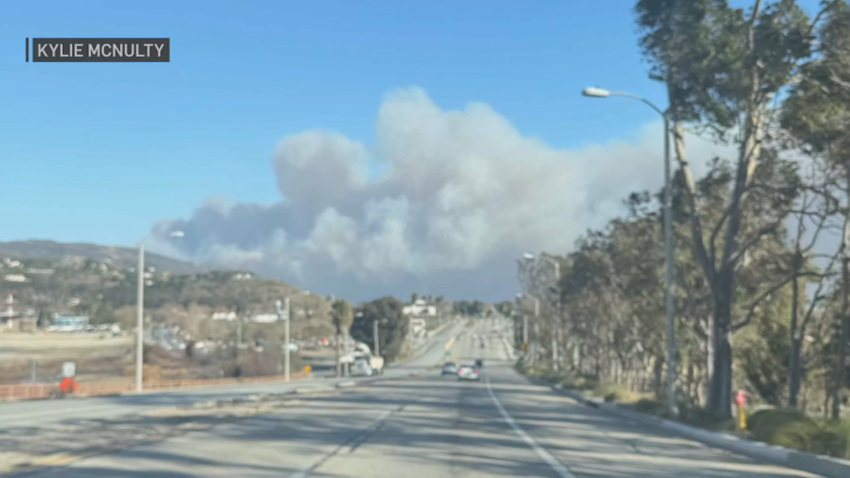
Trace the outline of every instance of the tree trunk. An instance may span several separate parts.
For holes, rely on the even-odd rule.
[[[841,286],[842,302],[841,312],[839,318],[839,327],[836,350],[836,358],[832,392],[831,417],[836,420],[840,418],[840,413],[843,389],[846,377],[846,346],[848,331],[848,315],[850,287],[850,271],[848,267],[850,263],[850,204],[848,204],[845,214],[841,252],[842,288]],[[845,168],[845,195],[850,201],[850,168]]]
[[[654,380],[653,386],[656,396],[660,399],[664,399],[665,395],[664,385],[663,381],[664,359],[660,357],[656,357],[653,369],[653,382]]]
[[[789,395],[788,402],[790,407],[797,408],[799,403],[799,396],[802,380],[802,368],[800,362],[802,344],[802,340],[795,338],[791,340],[791,353],[789,361]]]
[[[698,398],[694,392],[695,390],[694,384],[695,378],[695,372],[694,363],[691,356],[689,358],[687,368],[687,395],[690,400],[698,402]]]
[[[844,239],[842,263],[842,303],[841,312],[838,318],[839,322],[839,328],[836,347],[836,354],[831,403],[831,418],[836,420],[840,418],[843,390],[845,380],[847,331],[848,295],[850,292],[850,271],[848,271],[848,264],[850,264],[850,258],[847,257],[848,227],[848,222],[845,220],[844,235]]]
[[[731,341],[732,296],[734,289],[734,274],[730,266],[720,271],[714,299],[714,319],[712,324],[714,352],[712,364],[713,372],[711,376],[708,399],[708,407],[722,418],[731,418],[732,380],[732,356]]]
[[[790,330],[791,344],[791,352],[789,360],[788,374],[788,403],[790,407],[797,409],[802,370],[800,363],[801,341],[798,337],[799,282],[799,277],[797,276],[799,269],[799,263],[798,259],[800,255],[799,244],[797,242],[794,261],[794,267],[792,283],[792,310]]]

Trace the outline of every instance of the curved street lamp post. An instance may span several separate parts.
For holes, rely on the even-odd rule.
[[[674,416],[678,416],[678,410],[675,393],[677,376],[676,361],[675,314],[675,306],[672,290],[674,259],[674,250],[672,228],[672,202],[671,185],[670,134],[668,115],[649,100],[635,94],[623,92],[611,92],[604,89],[593,87],[588,87],[581,92],[584,96],[596,98],[606,98],[612,96],[626,97],[640,101],[647,105],[662,116],[664,125],[664,223],[665,273],[665,297],[667,348],[667,397],[669,409]]]

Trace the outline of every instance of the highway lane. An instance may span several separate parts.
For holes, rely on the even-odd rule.
[[[108,419],[128,414],[139,413],[163,406],[183,406],[202,401],[228,399],[250,394],[279,393],[293,390],[306,391],[322,389],[334,386],[338,382],[352,380],[345,378],[319,377],[293,381],[289,383],[279,382],[202,387],[108,396],[80,397],[55,400],[41,400],[0,403],[0,427],[7,429],[14,427],[37,428],[86,419]],[[455,334],[464,328],[464,324],[456,324],[448,327],[427,341],[424,347],[419,350],[420,355],[387,368],[385,375],[390,377],[414,373],[436,365],[442,359],[442,346]]]
[[[439,376],[439,371],[425,362],[417,363],[422,375],[367,383],[329,395],[306,397],[291,407],[259,417],[248,418],[152,444],[77,461],[69,467],[49,469],[24,475],[34,477],[90,477],[113,476],[146,477],[327,477],[456,477],[473,478],[489,476],[598,477],[780,477],[809,475],[756,462],[618,419],[551,392],[550,388],[533,385],[513,370],[507,358],[510,353],[502,337],[491,333],[492,324],[478,324],[451,344],[452,360],[464,363],[482,357],[484,364],[481,383],[460,382],[453,376]]]

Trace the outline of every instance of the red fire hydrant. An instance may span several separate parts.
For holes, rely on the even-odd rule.
[[[749,394],[746,390],[741,389],[736,392],[735,396],[735,400],[737,411],[737,424],[739,430],[746,430],[746,411],[747,401]]]

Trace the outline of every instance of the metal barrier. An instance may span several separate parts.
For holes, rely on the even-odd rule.
[[[144,391],[197,387],[262,383],[271,382],[283,382],[286,377],[280,375],[276,376],[238,378],[160,380],[144,382]],[[0,386],[0,400],[7,399],[28,399],[47,398],[53,392],[58,389],[58,385],[46,384],[9,384]],[[122,393],[131,393],[135,391],[135,384],[131,382],[105,381],[107,382],[79,382],[79,387],[77,395],[88,396]],[[293,372],[290,376],[291,381],[306,378],[310,374],[303,372]]]

